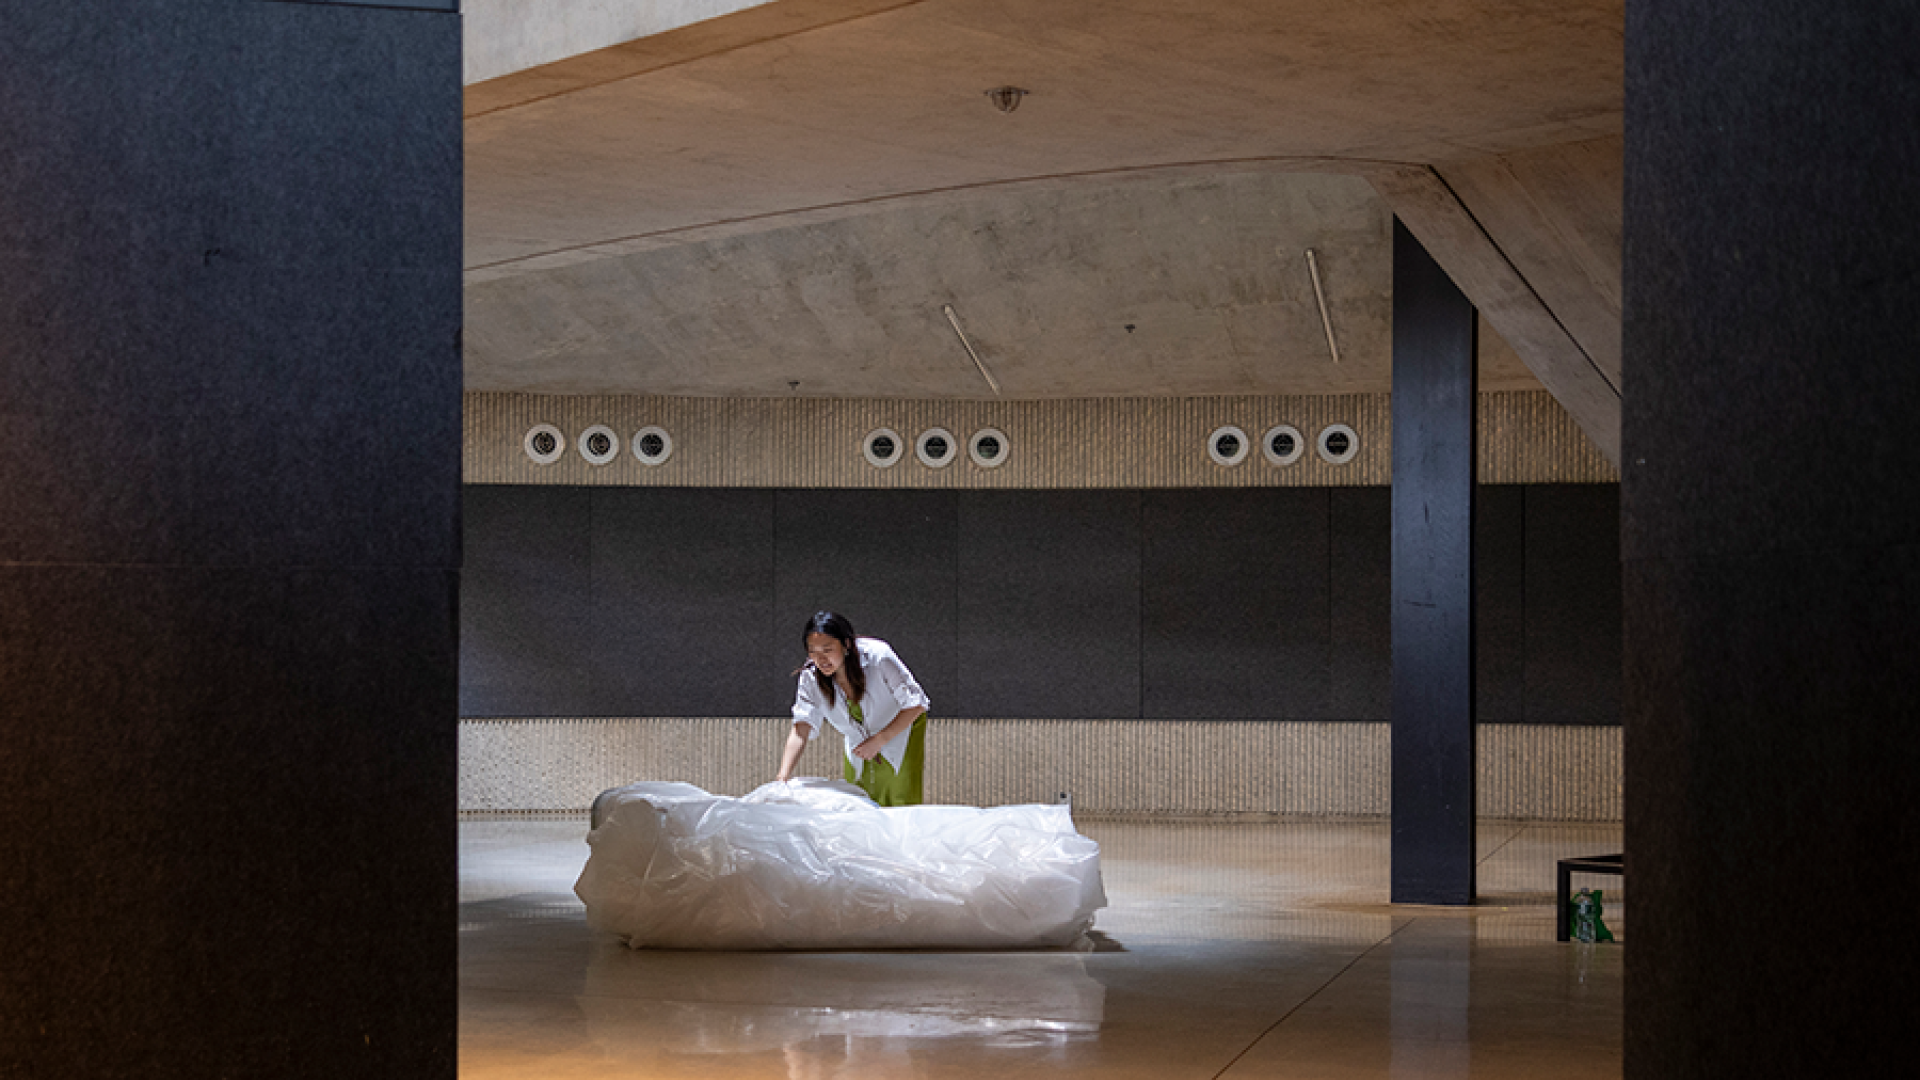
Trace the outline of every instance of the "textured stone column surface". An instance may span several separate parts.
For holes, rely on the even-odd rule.
[[[1392,569],[1392,786],[1391,899],[1400,903],[1467,904],[1475,897],[1475,607],[1473,559],[1476,427],[1476,317],[1471,303],[1399,220],[1394,225]]]
[[[456,646],[459,415],[460,73],[455,5],[71,1],[0,6],[0,540],[0,1073],[4,1077],[451,1077],[454,1073]]]
[[[1920,875],[1920,813],[1912,793],[1920,765],[1914,660],[1920,640],[1920,447],[1920,369],[1914,362],[1913,314],[1920,309],[1920,221],[1911,187],[1920,170],[1920,138],[1906,119],[1920,114],[1920,6],[1892,1],[1831,5],[1802,0],[1761,0],[1738,11],[1700,0],[1628,4],[1623,473],[1627,876],[1632,880],[1632,932],[1627,954],[1626,1075],[1636,1078],[1871,1075],[1909,1055],[1920,926],[1909,912]]]

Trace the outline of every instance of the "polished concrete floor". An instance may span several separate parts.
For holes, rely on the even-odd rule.
[[[1557,944],[1552,919],[1555,859],[1619,850],[1619,826],[1483,822],[1479,832],[1479,905],[1461,910],[1388,904],[1389,833],[1384,823],[1182,824],[1085,823],[1082,830],[1100,842],[1108,906],[1082,949],[1044,952],[720,953],[634,951],[588,929],[571,886],[586,858],[585,821],[466,821],[461,826],[460,1076],[487,1078],[900,1078],[1074,1076],[1183,1080],[1375,1077],[1618,1077],[1621,1073],[1622,945]],[[1605,889],[1607,925],[1626,941],[1622,878],[1576,878],[1576,885]]]

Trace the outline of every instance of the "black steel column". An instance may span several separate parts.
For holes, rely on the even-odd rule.
[[[1396,218],[1393,249],[1392,700],[1391,900],[1396,903],[1469,904],[1475,898],[1475,800],[1473,531],[1476,415],[1476,315],[1472,305],[1407,229]]]

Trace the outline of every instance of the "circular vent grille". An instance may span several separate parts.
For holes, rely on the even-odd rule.
[[[1262,450],[1268,461],[1275,465],[1283,466],[1292,464],[1302,456],[1305,450],[1305,441],[1298,429],[1291,425],[1281,424],[1269,429],[1262,438]]]
[[[614,459],[619,453],[619,438],[613,430],[604,425],[593,425],[580,434],[577,444],[580,455],[590,463],[597,466],[606,464]]]
[[[903,455],[903,444],[899,435],[890,428],[876,428],[867,435],[863,443],[863,452],[868,462],[878,468],[887,468],[897,463]]]
[[[656,426],[647,426],[636,431],[631,440],[631,448],[634,455],[641,463],[650,466],[660,465],[670,458],[674,449],[672,438],[663,428]]]
[[[974,463],[983,468],[996,468],[1004,464],[1010,455],[1010,443],[1005,433],[996,428],[987,427],[975,432],[969,441],[969,456]]]
[[[1338,465],[1350,462],[1359,453],[1359,441],[1354,429],[1344,424],[1331,424],[1319,432],[1317,447],[1320,457],[1328,463]]]
[[[563,455],[566,444],[563,433],[554,425],[542,423],[534,426],[526,434],[523,444],[526,453],[531,460],[540,465],[552,464]]]
[[[1246,458],[1250,449],[1249,441],[1243,429],[1233,425],[1224,425],[1212,432],[1208,438],[1207,445],[1208,454],[1214,462],[1223,466],[1237,465]]]
[[[943,468],[952,463],[958,454],[957,442],[952,434],[945,428],[935,427],[922,432],[916,443],[916,452],[921,462],[930,468]]]

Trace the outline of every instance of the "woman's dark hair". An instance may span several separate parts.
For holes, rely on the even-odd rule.
[[[843,616],[835,612],[818,611],[808,620],[802,634],[803,649],[807,647],[809,638],[815,634],[822,634],[833,638],[841,643],[845,651],[843,666],[856,703],[864,697],[866,681],[855,641],[855,632],[850,622]],[[833,678],[820,672],[816,668],[814,674],[829,704],[836,700],[836,684]]]

